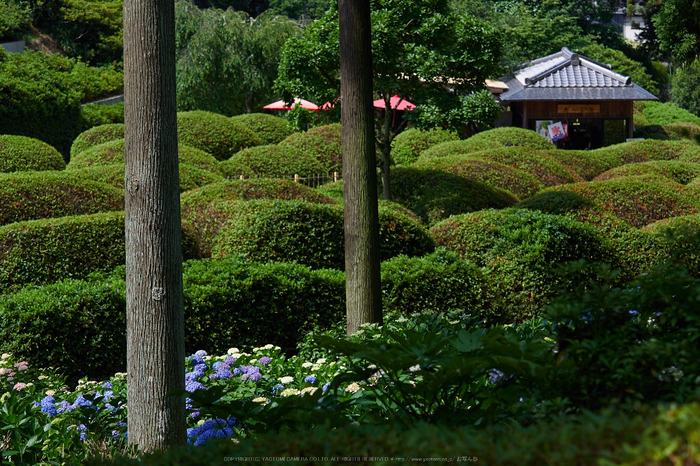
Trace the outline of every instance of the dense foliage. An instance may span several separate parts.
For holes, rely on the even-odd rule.
[[[457,134],[440,128],[436,128],[424,131],[419,129],[412,128],[399,133],[392,142],[392,161],[397,165],[413,163],[423,151],[438,144],[459,139]]]
[[[219,114],[205,111],[190,111],[188,112],[179,112],[177,116],[178,134],[178,142],[204,151],[212,155],[218,160],[225,160],[244,148],[261,145],[261,141],[252,131],[245,126],[231,119]]]
[[[37,139],[24,136],[4,135],[0,135],[0,172],[31,171],[56,170],[65,170],[66,164],[61,154],[53,147]]]

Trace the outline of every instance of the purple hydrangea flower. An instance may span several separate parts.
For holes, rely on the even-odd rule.
[[[203,350],[200,350],[195,353],[195,354],[201,357],[207,356],[207,352]]]
[[[315,383],[317,379],[316,378],[314,375],[308,375],[304,380],[304,382],[307,382],[313,384]]]
[[[57,415],[57,410],[55,406],[55,399],[51,396],[46,396],[40,401],[41,410],[46,413],[51,417]]]
[[[206,363],[200,363],[195,366],[194,369],[195,372],[204,372],[207,370],[207,366]]]
[[[251,374],[250,373],[249,378],[250,380],[255,381],[260,380],[262,377],[261,373],[257,372],[255,372]]]
[[[102,388],[109,390],[113,389],[113,384],[110,382],[105,382],[102,386]]]
[[[224,362],[226,364],[230,366],[231,366],[236,363],[237,359],[232,357],[233,356],[227,356],[227,357]]]
[[[220,367],[219,366],[223,364],[222,362],[218,361],[216,362],[214,362],[214,364],[212,366],[213,369],[216,370]]]
[[[224,369],[221,369],[216,372],[216,374],[217,378],[222,379],[227,379],[232,377],[233,376],[231,372],[228,370]]]
[[[200,412],[196,411],[195,411],[191,413],[190,412],[190,416],[194,419],[195,419],[200,416]]]
[[[92,406],[93,403],[89,400],[87,400],[82,394],[78,396],[73,404],[74,407],[83,406]]]
[[[327,383],[323,385],[322,390],[325,393],[327,391],[331,384],[331,382],[327,382]]]
[[[267,356],[264,356],[260,358],[258,362],[262,365],[265,366],[271,362],[272,360],[271,358]]]
[[[121,434],[118,430],[113,430],[112,433],[111,437],[114,439],[118,438]]]
[[[233,372],[233,375],[238,375],[245,372],[246,371],[244,371],[240,368],[235,368]]]
[[[246,374],[251,375],[255,373],[260,373],[260,368],[256,366],[247,366]]]
[[[200,356],[196,354],[195,354],[191,356],[190,355],[189,362],[192,366],[195,366],[199,364],[203,364],[204,362],[203,358]]]
[[[191,393],[197,390],[200,390],[205,389],[204,385],[199,382],[193,381],[192,381],[185,385],[185,390]]]

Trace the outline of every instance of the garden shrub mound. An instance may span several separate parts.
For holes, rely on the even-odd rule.
[[[496,162],[516,168],[535,176],[546,186],[551,186],[576,182],[584,180],[577,175],[573,175],[557,161],[547,156],[545,152],[522,147],[503,147],[503,148],[473,153],[470,157],[480,158]]]
[[[700,126],[700,117],[690,112],[671,103],[665,103],[648,101],[641,104],[634,104],[641,109],[642,113],[647,119],[651,125],[666,125],[676,123],[692,123]]]
[[[74,140],[70,150],[71,160],[78,154],[94,146],[118,139],[124,139],[124,123],[114,123],[112,124],[106,124],[93,127],[82,133]]]
[[[632,226],[638,228],[665,218],[700,213],[700,202],[697,198],[697,190],[691,187],[686,187],[673,181],[644,176],[640,176],[572,184],[548,188],[547,191],[567,191],[578,195],[590,200],[603,209],[626,221]]]
[[[323,173],[342,172],[342,162],[341,129],[340,124],[332,124],[313,128],[305,132],[293,134],[278,144],[282,146],[290,147],[295,149],[295,154],[301,153],[320,162],[324,169]]]
[[[111,141],[94,146],[74,156],[66,169],[73,170],[99,165],[111,165],[125,162],[124,145],[124,139],[119,139]],[[182,144],[178,145],[178,156],[179,162],[193,166],[217,174],[222,174],[222,169],[218,161],[212,156],[201,150]]]
[[[285,119],[271,115],[262,113],[252,113],[248,114],[243,114],[231,117],[232,120],[243,125],[253,132],[260,140],[262,145],[277,144],[289,136],[293,133]]]
[[[458,175],[434,170],[405,167],[397,167],[391,171],[391,189],[393,199],[417,214],[428,225],[439,221],[452,215],[492,208],[503,208],[515,204],[518,200],[514,195],[501,189],[492,187],[480,182],[471,180]]]
[[[552,298],[584,280],[596,278],[596,272],[584,270],[578,273],[559,274],[556,270],[556,264],[583,259],[592,262],[604,262],[619,265],[619,261],[612,247],[593,227],[565,217],[521,209],[504,209],[500,210],[486,210],[452,217],[433,226],[431,232],[436,240],[436,245],[458,253],[461,257],[477,264],[493,285],[495,298],[492,315],[487,317],[503,323],[520,322],[539,313]]]
[[[338,205],[317,204],[299,201],[267,200],[246,201],[229,201],[230,219],[222,228],[213,243],[212,258],[222,258],[232,254],[242,254],[250,260],[261,262],[275,261],[282,262],[298,262],[316,269],[325,268],[344,269],[344,244],[343,207]],[[382,261],[400,254],[419,256],[432,252],[435,243],[428,232],[419,222],[392,209],[381,206],[379,210],[380,256]]]
[[[84,168],[70,171],[78,176],[112,185],[123,190],[124,186],[125,168],[123,162],[109,165],[94,165]],[[185,192],[210,184],[224,181],[223,176],[197,167],[186,163],[179,163],[179,170],[180,192]]]
[[[326,204],[334,204],[333,200],[304,185],[286,180],[266,179],[227,181],[210,185],[187,193],[181,196],[181,208],[183,224],[187,225],[195,231],[201,248],[201,254],[205,257],[210,257],[213,242],[221,228],[230,218],[230,212],[225,201],[244,201],[256,199],[271,199],[298,200]]]
[[[82,278],[93,272],[100,271],[109,271],[125,263],[125,247],[124,212],[108,212],[95,214],[26,221],[0,226],[0,293],[5,293],[28,284],[46,284],[69,278]],[[182,251],[184,259],[196,258],[198,253],[196,238],[190,229],[184,228],[182,234]]]
[[[103,183],[87,180],[67,171],[47,171],[43,172],[21,172],[0,174],[0,226],[19,221],[124,210],[124,196],[123,191]]]
[[[342,272],[330,270],[312,270],[303,265],[275,263],[268,264],[244,263],[232,258],[224,261],[190,261],[185,263],[183,272],[186,351],[190,354],[203,348],[212,353],[224,354],[233,343],[245,350],[264,342],[280,346],[290,354],[307,331],[313,328],[325,329],[345,316],[344,276]],[[95,274],[84,280],[68,280],[40,287],[28,287],[3,297],[0,301],[0,351],[12,353],[18,360],[41,361],[42,365],[51,366],[68,377],[70,383],[75,383],[78,378],[86,376],[95,381],[126,370],[126,337],[124,268],[120,267],[109,276]]]
[[[656,262],[676,258],[687,268],[691,275],[700,278],[700,214],[695,214],[668,218],[646,225],[643,230],[653,235],[653,242],[657,247]]]
[[[632,279],[642,273],[647,271],[654,262],[652,258],[658,255],[657,242],[648,234],[631,226],[625,221],[619,218],[609,211],[603,209],[593,201],[573,192],[563,190],[559,191],[544,191],[515,205],[514,208],[535,210],[548,214],[565,216],[580,222],[594,226],[598,231],[611,245],[617,252],[621,261],[621,270],[625,279]]]
[[[615,155],[603,150],[594,150],[590,151],[576,150],[555,150],[542,151],[542,155],[552,158],[558,162],[573,175],[578,175],[584,180],[589,181],[604,172],[619,166],[622,164],[621,160]]]
[[[261,144],[261,140],[249,129],[244,125],[223,115],[205,111],[197,111],[181,112],[177,113],[178,143],[199,149],[211,155],[220,161],[228,159],[234,154],[243,149]]]
[[[479,268],[473,262],[460,258],[457,253],[440,248],[433,253],[422,257],[397,256],[382,263],[381,268],[382,276],[381,280],[384,312],[396,311],[406,314],[417,312],[445,312],[461,309],[468,313],[479,315],[483,314],[490,304],[489,293],[489,283]]]
[[[502,146],[506,146],[510,145],[514,146],[540,150],[550,150],[556,147],[546,138],[534,131],[516,127],[501,127],[478,133],[468,138],[475,144],[483,141],[496,142]]]
[[[472,157],[466,154],[460,154],[427,160],[420,160],[414,164],[415,168],[436,170],[457,175],[467,179],[483,183],[489,186],[507,191],[519,199],[525,199],[535,194],[545,187],[538,178],[531,174],[508,165],[480,158]]]
[[[291,178],[295,175],[304,176],[327,173],[326,167],[314,157],[309,155],[305,152],[300,152],[289,146],[285,146],[281,145],[268,145],[258,146],[242,150],[227,160],[220,163],[221,168],[228,179],[238,179],[242,174],[245,178],[252,177],[279,178]]]
[[[108,104],[82,105],[80,110],[82,119],[84,122],[86,128],[116,123],[124,123],[124,103],[122,102],[112,104]]]
[[[665,160],[626,164],[622,166],[605,172],[596,177],[593,181],[604,181],[610,179],[643,175],[651,175],[674,181],[683,185],[687,185],[694,179],[700,176],[700,164],[688,162],[682,162],[674,160]]]
[[[62,155],[55,148],[44,142],[30,137],[13,135],[0,135],[0,172],[34,171],[57,170],[65,170],[66,164]]]
[[[687,154],[700,155],[700,150],[693,145],[685,141],[675,141],[637,140],[600,148],[589,152],[605,154],[604,156],[616,158],[619,166],[626,164],[653,161],[671,160],[678,159]]]
[[[316,188],[317,192],[321,194],[329,197],[333,199],[337,202],[344,202],[343,181],[339,179],[339,181],[327,183]]]
[[[460,154],[469,154],[482,151],[496,149],[503,145],[495,141],[487,140],[476,140],[472,138],[464,140],[453,140],[441,143],[424,150],[420,154],[417,160],[421,161]]]
[[[399,133],[394,139],[391,144],[391,157],[395,165],[412,164],[416,160],[423,151],[439,144],[451,141],[458,141],[459,137],[456,133],[440,128],[436,128],[428,130],[423,130],[412,128]]]

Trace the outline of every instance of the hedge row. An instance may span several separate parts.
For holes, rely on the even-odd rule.
[[[297,201],[264,200],[245,201],[230,201],[221,206],[228,211],[229,220],[221,228],[212,243],[211,258],[221,258],[234,254],[242,254],[250,260],[261,262],[275,261],[296,262],[316,268],[327,268],[344,269],[344,241],[343,206]],[[435,244],[425,228],[417,221],[390,208],[381,207],[379,211],[380,257],[385,260],[400,254],[419,256],[431,252]]]
[[[554,148],[553,144],[546,138],[534,131],[516,127],[500,127],[473,135],[468,139],[471,139],[473,144],[484,142],[495,142],[503,146],[513,146],[539,150],[548,150]]]
[[[454,215],[491,208],[502,208],[510,206],[517,202],[517,198],[512,194],[501,189],[492,187],[480,182],[471,180],[458,175],[427,169],[403,167],[397,167],[391,171],[391,183],[392,197],[398,202],[417,214],[427,224],[431,224]]]
[[[84,178],[104,183],[114,186],[123,190],[124,189],[125,169],[124,163],[118,163],[107,165],[94,165],[79,169],[71,170],[72,173]],[[224,182],[224,178],[219,174],[185,163],[179,163],[179,170],[180,192],[184,192],[199,188],[214,183]]]
[[[125,139],[117,139],[96,145],[77,154],[73,157],[67,167],[68,170],[75,170],[98,165],[111,165],[125,162],[124,143],[125,145]],[[178,154],[179,162],[194,166],[207,171],[217,174],[222,174],[222,170],[220,164],[214,157],[203,151],[183,144],[178,144]]]
[[[124,212],[102,213],[18,222],[0,227],[0,293],[6,293],[29,284],[46,284],[69,278],[80,278],[97,271],[109,271],[125,263],[125,243]],[[183,228],[182,241],[183,258],[188,259],[196,257],[198,250],[196,239],[188,228]]]
[[[296,175],[305,176],[319,174],[328,172],[327,168],[314,157],[305,152],[299,151],[292,146],[278,145],[268,145],[258,146],[242,150],[221,163],[221,168],[228,179],[238,179],[242,174],[245,178],[254,177],[279,178],[290,178]]]
[[[649,175],[664,179],[672,180],[683,185],[687,185],[696,178],[700,176],[700,164],[689,162],[683,162],[675,160],[663,160],[661,161],[655,161],[627,164],[605,172],[597,176],[593,181],[604,181],[610,179],[627,177],[632,176]]]
[[[178,139],[179,144],[187,145],[201,150],[210,154],[218,160],[226,160],[239,151],[245,148],[260,145],[261,141],[253,132],[244,125],[223,115],[202,111],[191,111],[187,112],[178,112],[177,117]]]
[[[78,154],[94,146],[118,139],[124,139],[124,123],[112,123],[96,126],[91,128],[78,135],[75,140],[74,140],[70,150],[71,160]]]
[[[0,174],[0,226],[26,220],[124,210],[124,198],[123,191],[103,183],[87,180],[73,173],[62,171],[45,171],[43,172],[20,172]]]
[[[466,154],[459,154],[434,159],[420,160],[413,166],[420,168],[436,170],[457,175],[467,179],[479,182],[491,187],[505,190],[520,199],[525,199],[542,190],[545,186],[536,176],[511,166],[477,157],[473,157]]]
[[[455,133],[440,128],[436,128],[429,130],[423,130],[412,128],[399,133],[394,139],[391,144],[391,157],[395,165],[409,164],[413,163],[419,156],[424,151],[439,144],[459,140],[459,136]]]
[[[56,170],[64,170],[66,166],[63,156],[53,147],[46,143],[37,139],[24,136],[8,135],[0,135],[0,172],[33,171]]]
[[[289,128],[286,120],[282,118],[267,114],[259,113],[251,113],[249,114],[243,114],[231,117],[232,120],[243,125],[253,132],[260,140],[262,145],[277,144],[294,133]]]
[[[466,154],[499,148],[503,146],[495,141],[483,139],[481,140],[471,138],[464,140],[457,140],[444,142],[433,146],[421,152],[417,160],[426,160],[460,154]]]

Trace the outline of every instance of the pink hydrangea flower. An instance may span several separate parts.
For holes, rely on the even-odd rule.
[[[20,391],[28,386],[24,383],[19,382],[21,383],[16,383],[13,387],[14,390]]]

